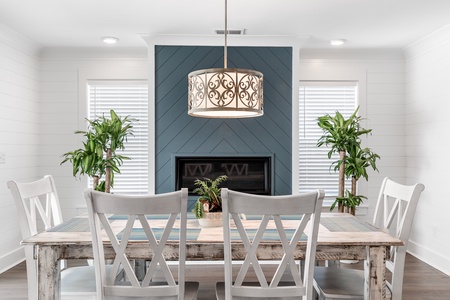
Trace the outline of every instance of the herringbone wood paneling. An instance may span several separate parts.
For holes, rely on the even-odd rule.
[[[250,119],[208,119],[191,117],[187,113],[187,95],[188,87],[187,74],[194,70],[223,67],[223,47],[165,46],[157,46],[156,51],[156,72],[155,76],[156,86],[156,192],[160,193],[174,190],[174,180],[172,176],[171,156],[178,153],[239,155],[237,154],[274,154],[274,194],[292,194],[291,164],[292,132],[292,49],[283,47],[228,47],[228,67],[252,69],[262,72],[264,76],[264,116]]]

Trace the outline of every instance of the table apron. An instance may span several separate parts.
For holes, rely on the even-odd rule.
[[[367,259],[366,246],[362,245],[317,245],[316,260],[338,260],[342,259],[357,260]],[[187,260],[224,260],[223,243],[196,243],[191,244],[187,243],[186,252]],[[92,246],[84,244],[74,244],[70,245],[46,245],[36,246],[40,249],[52,249],[58,259],[88,259],[93,258]],[[276,260],[282,257],[278,254],[282,252],[282,246],[278,244],[262,244],[258,249],[257,253],[258,259],[265,260]],[[150,246],[136,245],[131,244],[127,248],[126,252],[129,257],[139,259],[150,259],[153,255]],[[178,260],[178,244],[169,244],[165,249],[164,254],[167,260]],[[246,254],[243,244],[232,244],[232,253],[233,259],[244,259]],[[300,260],[305,258],[306,245],[299,245],[294,252],[294,258]],[[114,259],[114,252],[111,246],[105,246],[105,259]]]

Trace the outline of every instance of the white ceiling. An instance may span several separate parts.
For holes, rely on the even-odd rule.
[[[327,41],[334,38],[343,38],[349,40],[342,48],[403,48],[450,23],[450,0],[228,0],[228,29],[245,29],[247,35],[264,36],[310,36],[303,48],[331,48]],[[146,47],[140,34],[177,35],[212,35],[213,29],[224,28],[224,0],[37,0],[0,0],[0,23],[20,33],[43,47],[111,47],[102,43],[99,37],[112,35],[119,38],[120,42],[112,47]]]

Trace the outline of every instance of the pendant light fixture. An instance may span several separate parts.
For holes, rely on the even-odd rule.
[[[216,68],[199,70],[189,73],[188,78],[188,114],[195,117],[214,118],[240,118],[255,117],[263,115],[263,74],[257,71],[245,69],[231,68],[227,68],[227,0],[225,0],[225,26],[224,35],[225,39],[224,52],[224,68]]]

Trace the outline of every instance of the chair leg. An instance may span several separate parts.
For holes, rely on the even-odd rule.
[[[320,300],[319,297],[319,296],[315,288],[313,286],[313,295],[312,299],[316,300]]]

